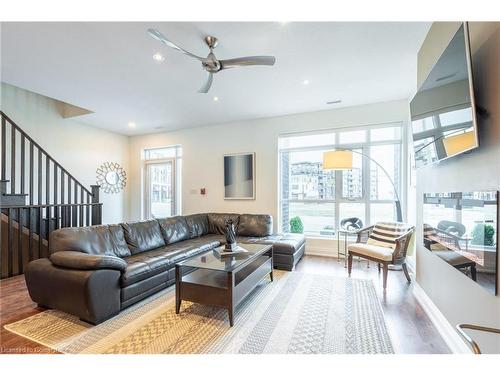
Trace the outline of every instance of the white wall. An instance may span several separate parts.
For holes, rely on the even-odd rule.
[[[141,174],[142,164],[141,157],[143,149],[181,144],[183,152],[182,199],[183,214],[203,212],[269,213],[273,215],[276,230],[278,217],[278,135],[284,133],[366,125],[408,120],[408,107],[407,100],[394,101],[339,109],[225,124],[220,125],[195,128],[166,133],[130,137],[130,219],[141,219]],[[223,200],[223,154],[239,152],[256,152],[256,199],[244,201]],[[318,252],[333,252],[332,244],[319,241],[311,241]],[[208,193],[203,197],[198,191],[204,186]]]
[[[471,323],[500,328],[500,296],[494,296],[424,248],[421,243],[422,213],[423,192],[469,191],[474,190],[500,190],[500,63],[500,23],[470,23],[474,81],[477,103],[489,112],[488,117],[479,117],[480,142],[481,146],[478,151],[450,159],[439,164],[418,170],[417,177],[417,280],[427,294],[452,325],[459,323]],[[439,56],[460,26],[456,23],[434,23],[418,55],[418,82],[422,83],[433,63]],[[480,347],[487,353],[500,353],[500,336],[490,334],[480,334],[471,332],[472,336],[478,339]],[[500,273],[497,282],[500,286]]]
[[[70,173],[81,183],[90,190],[90,185],[96,184],[96,170],[103,162],[112,161],[119,163],[128,173],[129,167],[129,137],[80,124],[76,118],[70,119],[64,119],[58,110],[58,102],[50,98],[3,83],[1,83],[1,109]],[[100,195],[103,206],[103,223],[116,223],[126,219],[128,199],[128,189],[126,188],[122,193],[111,195],[101,191]]]

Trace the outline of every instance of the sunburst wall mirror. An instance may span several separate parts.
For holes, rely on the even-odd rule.
[[[126,185],[126,179],[127,181],[126,173],[122,167],[118,163],[114,162],[106,162],[98,168],[96,172],[97,176],[97,183],[105,193],[112,194],[119,193]]]

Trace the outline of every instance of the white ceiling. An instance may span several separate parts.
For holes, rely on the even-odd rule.
[[[155,132],[249,119],[328,109],[409,97],[415,90],[416,56],[431,23],[262,23],[254,22],[222,23],[188,23],[107,22],[103,23],[1,23],[1,76],[3,81],[95,112],[78,118],[80,122],[129,135]],[[220,59],[252,55],[276,55],[275,67],[247,67],[219,72],[214,77],[214,83],[209,94],[196,93],[206,77],[199,62],[161,44],[145,32],[150,27],[156,28],[173,41],[193,53],[205,56],[209,51],[201,38],[212,34],[220,39],[214,54]],[[166,57],[160,65],[151,58],[158,51]],[[326,105],[327,101],[342,99],[342,104]],[[131,120],[137,124],[136,129],[129,129],[127,125]],[[219,96],[219,102],[213,102],[213,96]],[[310,85],[303,85],[303,80],[310,80]]]

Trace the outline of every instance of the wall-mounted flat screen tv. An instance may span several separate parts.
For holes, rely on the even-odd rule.
[[[463,23],[431,70],[429,74],[410,103],[414,153],[415,151],[415,167],[419,168],[474,149],[479,146],[473,88],[471,61],[467,23]]]

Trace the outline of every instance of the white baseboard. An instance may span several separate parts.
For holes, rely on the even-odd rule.
[[[430,298],[420,286],[419,284],[415,282],[413,288],[413,292],[415,297],[431,320],[434,325],[453,354],[472,354],[471,350],[461,338],[453,326],[448,321],[438,308],[435,305]]]
[[[305,254],[306,255],[319,256],[326,257],[337,258],[336,254],[332,254],[325,251],[318,250],[314,249],[306,249]]]
[[[337,258],[337,253],[330,248],[314,247],[310,247],[306,246],[305,255],[321,256],[324,257]]]
[[[416,267],[415,258],[411,257],[406,257],[406,263],[410,271],[413,272],[414,275],[416,275]]]

